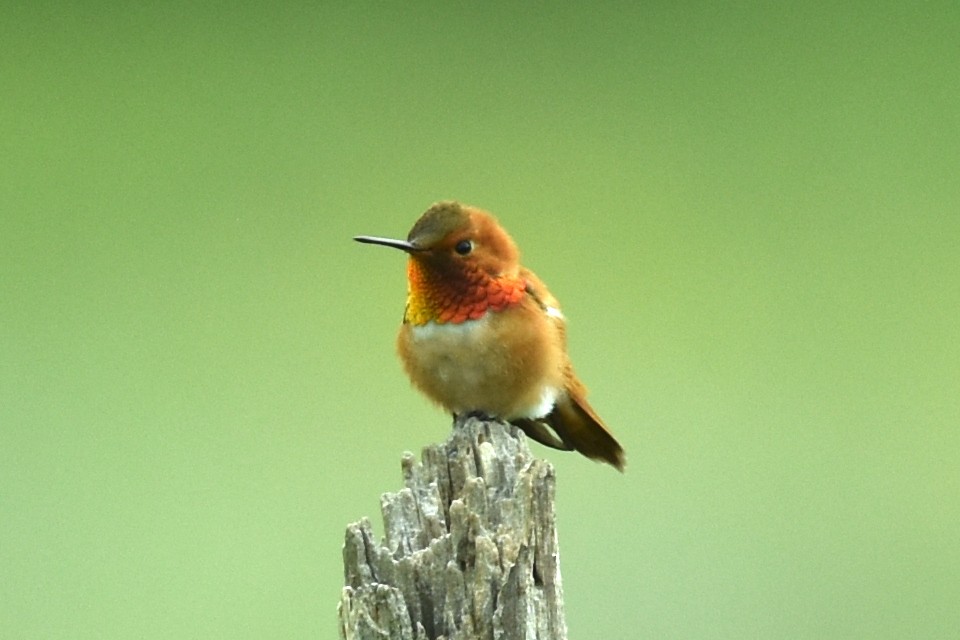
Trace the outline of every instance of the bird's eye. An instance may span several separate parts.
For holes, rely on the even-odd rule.
[[[465,239],[458,242],[455,247],[455,251],[460,255],[464,256],[470,253],[473,248],[473,243],[469,240]]]

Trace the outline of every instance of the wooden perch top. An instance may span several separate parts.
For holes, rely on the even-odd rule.
[[[425,447],[419,464],[409,452],[403,456],[402,467],[405,489],[381,496],[386,539],[376,544],[368,518],[348,526],[343,550],[345,585],[338,609],[342,640],[566,640],[554,507],[555,477],[552,465],[533,456],[517,427],[499,421],[468,418],[457,421],[446,442]]]

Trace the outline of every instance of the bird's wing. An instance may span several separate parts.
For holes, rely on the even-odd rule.
[[[558,301],[549,291],[546,286],[535,273],[525,268],[521,268],[520,272],[520,276],[526,284],[525,288],[527,294],[538,306],[557,326],[565,343],[565,331],[566,323]]]

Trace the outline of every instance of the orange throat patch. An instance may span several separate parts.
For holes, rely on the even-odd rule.
[[[423,325],[432,321],[440,324],[449,323],[457,324],[481,318],[489,311],[497,312],[519,304],[526,293],[526,283],[519,277],[494,277],[478,269],[465,269],[452,277],[447,274],[437,273],[423,265],[414,258],[409,258],[408,263],[408,295],[403,322],[415,325]]]

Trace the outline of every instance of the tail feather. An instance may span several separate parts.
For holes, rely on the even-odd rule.
[[[548,427],[543,418],[539,419],[532,419],[523,418],[510,421],[523,430],[528,437],[546,446],[559,450],[567,451],[574,450],[575,447],[562,439]]]
[[[530,419],[515,420],[514,423],[525,431],[528,436],[549,447],[564,450],[576,450],[589,458],[608,463],[623,472],[626,461],[625,454],[621,446],[606,428],[601,420],[585,400],[565,393],[557,401],[551,412],[542,418],[536,420]],[[548,425],[556,435],[547,430]]]

